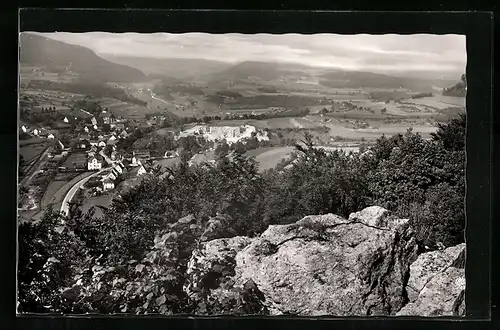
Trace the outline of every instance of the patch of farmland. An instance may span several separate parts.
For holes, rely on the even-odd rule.
[[[450,97],[438,95],[437,96],[420,98],[418,99],[414,99],[402,101],[403,103],[419,105],[423,105],[437,109],[442,110],[450,107],[451,106],[456,106],[465,107],[466,99],[457,97]]]
[[[175,158],[159,159],[154,161],[154,163],[162,166],[163,167],[167,167],[167,168],[180,164],[180,158],[177,157]]]
[[[213,150],[209,150],[201,154],[196,154],[191,158],[190,162],[194,164],[207,163],[211,162],[211,161],[215,160],[215,155]]]
[[[34,159],[38,156],[40,155],[40,154],[46,146],[46,144],[44,143],[39,143],[37,144],[33,144],[22,146],[19,148],[19,152],[23,157],[25,162],[28,162]]]
[[[254,157],[259,164],[259,170],[262,171],[273,168],[283,159],[289,157],[291,153],[295,150],[294,147],[271,147],[269,148],[260,148],[248,151],[245,155],[249,157]]]
[[[92,206],[95,206],[95,212],[94,216],[98,218],[103,216],[103,211],[98,206],[108,207],[110,206],[115,195],[114,193],[110,193],[110,194],[86,198],[83,203],[81,207],[82,211],[86,213],[89,211]]]
[[[94,172],[86,172],[77,176],[71,180],[67,182],[55,192],[53,196],[54,202],[55,203],[61,203],[67,193],[75,183],[90,175],[94,174]]]
[[[411,127],[415,133],[419,133],[426,138],[430,137],[431,133],[435,132],[437,128],[433,126],[423,125],[394,125],[384,125],[379,128],[373,128],[361,129],[355,130],[360,134],[365,135],[365,138],[374,136],[378,137],[384,134],[387,136],[391,136],[399,133],[403,134]]]
[[[58,190],[64,186],[67,182],[68,181],[52,181],[47,188],[47,189],[44,194],[41,203],[41,207],[43,208],[49,205],[49,204],[57,202],[56,198],[55,200],[55,195]]]

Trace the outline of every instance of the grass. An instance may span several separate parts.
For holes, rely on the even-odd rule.
[[[259,164],[259,170],[262,171],[275,167],[282,159],[286,158],[295,150],[294,147],[270,147],[268,148],[260,148],[252,150],[246,152],[245,155],[249,157],[254,157]]]
[[[71,167],[72,167],[74,162],[80,163],[86,161],[86,156],[85,154],[80,152],[81,153],[71,153],[63,164],[62,166]]]
[[[155,160],[155,163],[160,165],[164,167],[170,167],[172,166],[180,163],[180,159],[178,158],[169,158],[167,159]]]
[[[100,206],[109,207],[115,195],[115,194],[111,193],[109,194],[86,198],[83,203],[81,208],[84,213],[87,213],[92,206],[95,206],[95,216],[100,218],[103,214],[102,210],[98,207],[96,206]]]
[[[71,180],[67,182],[56,191],[53,196],[54,203],[61,203],[67,193],[75,183],[88,176],[93,174],[93,172],[85,172],[75,177]]]
[[[41,203],[42,208],[45,207],[50,204],[56,202],[55,197],[56,192],[64,186],[67,182],[68,181],[52,181],[47,188],[43,197]]]
[[[35,144],[25,145],[20,147],[19,150],[20,155],[22,155],[25,161],[28,162],[34,159],[41,154],[41,153],[46,146],[46,143],[37,143],[39,144]]]

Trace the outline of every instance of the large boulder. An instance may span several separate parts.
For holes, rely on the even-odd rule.
[[[401,316],[415,315],[422,316],[465,316],[465,243],[439,251],[434,251],[422,254],[418,258],[410,267],[410,277],[407,286],[407,290],[409,303],[400,310],[396,315]]]
[[[259,301],[269,313],[276,315],[329,315],[342,316],[393,315],[400,310],[407,301],[405,286],[410,264],[417,258],[417,246],[407,220],[391,218],[388,211],[380,208],[367,210],[363,214],[384,215],[376,221],[365,216],[353,217],[349,220],[332,214],[308,216],[293,224],[271,226],[259,237],[254,239],[238,238],[218,240],[202,243],[199,249],[193,253],[187,272],[189,284],[186,288],[192,298],[207,301],[220,301],[237,300],[235,292],[241,293],[249,283],[255,288]],[[203,282],[209,272],[213,272],[214,260],[217,265],[219,260],[235,260],[215,268],[221,273],[215,282]],[[200,296],[199,290],[200,286],[206,288]]]

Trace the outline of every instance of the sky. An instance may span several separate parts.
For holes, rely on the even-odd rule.
[[[466,37],[462,35],[426,35],[422,34],[406,35],[371,35],[365,34],[351,35],[317,34],[310,35],[290,34],[275,35],[269,34],[217,34],[195,33],[176,34],[158,33],[151,34],[90,32],[86,33],[74,33],[57,32],[41,34],[53,39],[90,48],[98,54],[143,57],[207,59],[235,63],[246,61],[275,61],[296,63],[314,66],[390,73],[408,71],[465,72],[466,60]]]

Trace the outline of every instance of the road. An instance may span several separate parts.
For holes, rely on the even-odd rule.
[[[155,99],[156,100],[160,101],[166,104],[171,104],[169,103],[168,102],[156,97],[154,93],[152,91],[150,92],[151,94],[151,98]]]
[[[68,204],[72,199],[76,193],[89,179],[98,175],[104,171],[110,169],[108,168],[103,168],[97,172],[85,178],[84,178],[73,185],[69,190],[63,200],[62,203],[60,212],[67,216],[69,212],[69,206]]]
[[[22,186],[27,186],[31,181],[36,174],[41,168],[44,164],[44,160],[46,159],[47,155],[51,150],[51,146],[46,147],[46,148],[28,171],[24,177],[20,182],[19,185]]]

